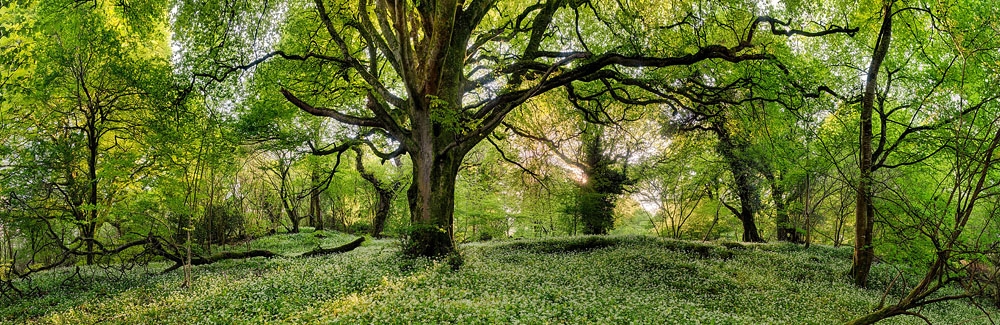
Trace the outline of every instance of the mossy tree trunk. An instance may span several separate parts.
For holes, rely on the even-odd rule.
[[[607,145],[603,141],[603,126],[592,126],[584,131],[583,142],[584,162],[577,165],[583,168],[586,179],[586,183],[581,186],[577,199],[577,212],[581,218],[584,234],[603,235],[608,233],[614,226],[614,212],[618,196],[624,193],[626,185],[631,183],[626,174],[624,168],[620,171],[612,167],[616,160],[605,153]]]
[[[456,154],[448,154],[432,158],[414,159],[413,168],[414,181],[407,192],[411,217],[411,228],[409,232],[409,243],[406,248],[408,254],[420,256],[444,256],[454,251],[453,232],[454,194],[456,178],[462,157]],[[419,153],[414,156],[420,157]]]
[[[755,221],[755,217],[761,205],[760,192],[755,174],[754,162],[747,156],[745,151],[741,150],[746,144],[737,142],[731,135],[724,122],[712,123],[711,129],[718,139],[717,150],[726,162],[733,177],[740,204],[738,209],[727,204],[726,207],[739,218],[743,227],[742,239],[746,242],[765,242],[760,236]]]

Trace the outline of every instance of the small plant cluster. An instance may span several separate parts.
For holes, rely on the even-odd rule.
[[[226,261],[194,268],[191,289],[180,289],[181,273],[156,275],[156,264],[147,272],[138,269],[116,278],[85,270],[71,282],[63,280],[77,269],[61,269],[41,274],[36,278],[37,294],[0,305],[0,320],[13,323],[46,324],[106,323],[117,324],[194,324],[199,323],[268,324],[410,324],[433,323],[481,324],[509,323],[786,324],[826,324],[843,322],[871,310],[898,272],[891,264],[877,264],[873,273],[875,284],[868,290],[854,288],[843,272],[850,262],[851,249],[817,246],[807,249],[791,244],[726,244],[680,241],[638,236],[588,236],[538,240],[479,243],[460,246],[461,254],[439,260],[404,258],[397,240],[374,240],[349,253],[311,258],[284,257]],[[323,236],[307,233],[272,236],[246,244],[255,249],[271,249],[289,256],[312,249],[314,245],[336,246],[354,237],[327,231]],[[983,317],[981,311],[962,300],[926,306],[922,313],[935,323],[958,323]],[[899,317],[886,320],[887,324],[921,324],[922,319]],[[894,299],[903,293],[899,280],[886,299]]]

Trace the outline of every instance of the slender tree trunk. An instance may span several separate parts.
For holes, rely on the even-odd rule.
[[[321,200],[320,196],[322,191],[319,189],[320,183],[320,176],[317,166],[313,166],[313,169],[311,175],[312,190],[310,193],[310,225],[314,226],[316,230],[324,230],[324,226],[322,217]]]
[[[210,166],[209,185],[209,191],[207,215],[208,219],[208,231],[207,250],[209,254],[212,254],[212,248],[213,240],[217,240],[214,235],[216,230],[215,222],[217,217],[215,204],[214,200],[215,196],[216,183],[215,176],[215,168]]]
[[[845,186],[840,192],[839,208],[837,211],[837,218],[835,227],[834,246],[838,247],[842,246],[845,239],[844,229],[848,215],[847,213],[849,206],[848,200],[844,199],[850,195],[849,190]]]
[[[362,149],[355,147],[354,150],[356,154],[356,168],[362,178],[371,184],[376,193],[376,199],[375,210],[371,232],[371,237],[380,238],[391,211],[392,202],[395,198],[398,190],[401,185],[399,182],[395,182],[390,185],[378,179],[376,175],[366,170],[363,163],[363,153]]]
[[[801,242],[796,228],[791,221],[788,213],[783,190],[780,183],[780,176],[776,177],[772,171],[766,165],[762,172],[770,185],[772,201],[775,205],[776,215],[776,232],[779,241],[786,241],[796,243]]]
[[[855,219],[855,242],[852,267],[850,273],[856,285],[860,287],[866,287],[870,269],[874,259],[874,250],[872,243],[874,220],[874,207],[871,201],[872,197],[871,187],[873,166],[872,151],[872,118],[877,85],[877,76],[882,63],[888,51],[891,39],[892,25],[892,1],[886,1],[883,7],[883,20],[870,65],[867,74],[860,115],[860,176],[856,202]]]
[[[325,223],[323,217],[321,196],[317,193],[315,197],[316,204],[314,213],[316,222],[315,227],[316,230],[325,230]]]
[[[810,196],[811,192],[810,175],[807,169],[806,178],[806,184],[804,200],[805,201],[804,206],[805,231],[806,235],[804,245],[805,243],[805,248],[809,248],[811,243],[811,212],[812,208],[810,204]]]
[[[868,325],[877,323],[879,321],[894,315],[898,315],[900,311],[896,310],[895,306],[891,306],[878,309],[874,312],[857,319],[852,320],[844,324],[847,325]]]
[[[189,288],[191,285],[191,258],[192,254],[191,249],[191,233],[190,229],[193,229],[194,225],[189,217],[189,227],[186,231],[187,236],[186,245],[186,262],[184,266],[184,280],[181,287],[184,288]]]
[[[714,216],[712,223],[711,223],[709,228],[706,232],[704,237],[703,238],[703,242],[707,241],[710,237],[712,231],[717,224],[719,220],[721,205],[719,205],[716,210]]]
[[[85,212],[88,216],[83,225],[83,234],[86,245],[86,251],[88,254],[86,258],[87,265],[94,265],[94,251],[98,212],[98,188],[97,167],[99,150],[98,131],[96,125],[96,112],[90,110],[87,117],[87,137],[88,159],[87,163],[88,173],[88,193],[87,202],[89,206],[89,211]],[[90,106],[91,110],[97,109]]]
[[[286,164],[283,161],[279,168],[280,177],[279,196],[281,200],[282,206],[291,222],[292,226],[290,230],[291,233],[297,233],[300,231],[299,226],[301,220],[295,208],[290,201],[294,199],[294,195],[290,191],[288,181],[289,183],[291,163]]]

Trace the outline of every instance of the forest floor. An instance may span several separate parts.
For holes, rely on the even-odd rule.
[[[667,324],[837,324],[874,309],[899,269],[883,262],[873,268],[873,290],[855,289],[844,274],[850,264],[851,249],[814,246],[808,249],[789,244],[700,243],[637,236],[573,237],[539,240],[497,241],[462,245],[464,265],[456,272],[448,262],[403,259],[398,254],[399,240],[375,240],[345,254],[310,257],[257,258],[225,261],[193,268],[192,288],[182,289],[183,273],[180,269],[165,275],[156,274],[168,264],[153,264],[147,268],[115,273],[81,267],[81,276],[71,281],[63,281],[75,268],[46,272],[32,281],[40,291],[31,296],[0,305],[0,323],[110,324],[260,324],[288,323],[399,324],[626,323]],[[288,255],[307,252],[320,243],[326,248],[352,241],[352,236],[327,231],[320,239],[313,233],[271,236],[231,248],[235,249],[269,249]],[[936,324],[989,324],[986,315],[967,300],[929,305],[919,312]],[[889,303],[904,293],[905,276],[889,289]],[[924,324],[919,318],[906,316],[889,319],[886,324]],[[997,309],[984,307],[996,321]]]

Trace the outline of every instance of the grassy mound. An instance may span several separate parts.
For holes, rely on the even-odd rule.
[[[469,244],[463,247],[465,265],[456,272],[444,263],[399,258],[399,242],[390,240],[372,241],[349,253],[311,258],[285,257],[222,262],[193,269],[193,288],[181,290],[182,272],[156,276],[157,267],[112,276],[81,267],[82,280],[61,281],[76,269],[52,271],[34,280],[41,293],[0,306],[0,319],[17,323],[116,323],[120,324],[273,323],[449,323],[472,324],[516,323],[785,324],[828,324],[842,322],[871,310],[878,302],[897,269],[881,263],[874,268],[875,290],[853,289],[844,273],[849,267],[851,251],[847,248],[814,247],[809,249],[787,244],[700,243],[634,236],[581,237]],[[308,251],[321,243],[326,247],[346,243],[354,237],[332,233],[319,236],[310,233],[274,236],[249,243],[249,249],[271,249],[288,255]],[[964,301],[927,306],[921,313],[935,323],[950,324],[987,322],[981,311]],[[923,324],[917,317],[890,318],[887,324]],[[897,283],[888,300],[905,290]]]

